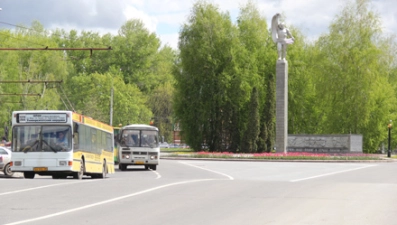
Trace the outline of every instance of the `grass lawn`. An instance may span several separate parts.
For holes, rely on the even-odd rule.
[[[184,148],[161,148],[160,151],[166,153],[193,153],[194,151],[192,149]]]

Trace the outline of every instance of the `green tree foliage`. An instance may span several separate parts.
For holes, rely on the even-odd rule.
[[[258,90],[254,87],[252,91],[250,102],[248,107],[249,109],[249,113],[247,130],[245,131],[243,141],[241,148],[243,152],[251,152],[249,153],[257,152],[257,142],[260,129],[259,124],[260,126],[259,117],[259,107]]]
[[[92,117],[103,122],[109,123],[110,119],[110,91],[113,85],[114,92],[113,97],[113,105],[114,109],[113,120],[113,124],[125,124],[140,123],[149,124],[152,114],[150,110],[147,106],[147,97],[141,93],[137,86],[133,84],[125,84],[121,76],[120,75],[106,74],[95,74],[75,76],[70,80],[71,84],[74,88],[71,94],[72,98],[71,99],[75,104],[77,111],[81,113]]]
[[[311,71],[319,66],[318,61],[314,58],[315,50],[312,44],[308,44],[303,34],[298,30],[292,27],[291,31],[295,38],[294,44],[288,47],[288,107],[288,134],[314,134],[322,132],[322,128],[317,124],[322,120],[320,114],[324,111],[316,106],[314,103],[317,97],[315,91],[316,85],[314,84],[313,77],[315,72]]]
[[[160,137],[164,137],[164,141],[169,142],[169,143],[173,142],[173,109],[174,81],[173,73],[174,67],[174,63],[176,59],[176,54],[174,50],[167,46],[163,47],[157,55],[156,71],[155,71],[158,84],[154,88],[149,95],[149,99],[148,104],[151,109],[153,113],[153,117],[154,125],[159,128]]]
[[[173,67],[173,63],[176,57],[174,50],[167,46],[160,48],[160,42],[156,35],[148,31],[140,20],[129,20],[119,29],[119,35],[115,36],[108,34],[101,36],[96,33],[84,31],[79,36],[76,31],[72,30],[67,36],[63,30],[59,30],[51,36],[57,40],[59,47],[88,48],[102,48],[111,47],[113,50],[103,51],[93,51],[91,56],[89,51],[71,51],[67,53],[68,59],[73,66],[73,70],[70,79],[76,76],[88,75],[97,73],[102,74],[110,73],[119,75],[125,84],[138,85],[140,91],[144,91],[145,98],[151,98],[156,95],[159,89],[166,83],[173,84],[173,78],[172,73]],[[171,112],[167,108],[163,109],[159,108],[168,104],[163,104],[155,105],[148,101],[145,107],[149,107],[153,110],[155,118],[164,117],[171,117],[171,114],[165,115],[156,115],[157,112]],[[115,114],[115,125],[118,120],[123,124],[134,121],[147,121],[147,119],[135,118],[128,119],[121,117],[119,120]],[[95,113],[100,111],[96,104],[98,99],[92,97],[89,109]],[[77,91],[73,82],[68,82],[68,94],[73,95]],[[169,137],[172,129],[170,120],[163,130]],[[115,104],[114,109],[115,113],[126,109]],[[77,98],[73,98],[72,102],[79,109],[81,106]],[[164,97],[168,97],[172,96],[172,92],[168,92]],[[146,108],[141,109],[137,109],[136,112],[146,110]],[[55,38],[61,36],[66,36],[69,38]],[[126,102],[136,101],[138,100],[129,100]]]
[[[141,20],[133,19],[128,21],[120,28],[118,36],[114,37],[113,44],[113,52],[115,61],[112,62],[114,66],[119,67],[123,75],[125,83],[135,83],[143,92],[148,93],[161,82],[160,81],[156,73],[157,53],[160,48],[160,41],[155,33],[150,33],[145,27]]]
[[[268,31],[265,18],[261,16],[253,3],[249,2],[241,10],[237,26],[232,24],[230,17],[227,13],[221,13],[217,7],[204,1],[197,1],[194,6],[188,22],[181,30],[179,46],[180,52],[180,60],[176,75],[175,109],[177,118],[181,121],[181,125],[185,141],[196,150],[201,149],[202,142],[208,145],[210,151],[221,151],[225,149],[235,152],[243,150],[257,151],[258,129],[266,129],[260,125],[260,119],[252,116],[264,111],[269,112],[264,107],[268,78],[271,74],[268,67],[276,67],[268,59],[268,55],[275,55],[267,53],[266,48],[270,46]],[[251,99],[255,92],[257,107],[246,107],[253,104]],[[264,145],[264,137],[262,141],[262,149]]]
[[[262,112],[260,128],[260,132],[258,138],[258,152],[271,152],[274,147],[275,140],[276,136],[275,134],[276,100],[276,94],[275,73],[269,75],[268,78],[265,105]]]
[[[74,66],[74,71],[71,77],[98,73],[103,74],[108,73],[120,75],[124,83],[139,87],[145,98],[153,98],[165,83],[173,84],[173,79],[172,72],[173,68],[173,64],[176,57],[174,50],[167,46],[160,48],[160,42],[156,35],[148,31],[140,20],[129,20],[119,29],[119,35],[114,36],[107,34],[101,37],[97,33],[87,32],[84,31],[80,36],[74,31],[70,32],[67,40],[57,40],[60,46],[66,45],[70,47],[89,48],[98,47],[102,48],[111,46],[112,50],[106,51],[94,51],[91,56],[89,51],[74,51],[67,54],[70,61]],[[159,108],[168,105],[164,104],[155,105],[148,101],[146,106],[152,108],[155,118],[166,117],[171,117],[171,114],[166,115],[162,114],[156,115],[157,112],[171,112],[167,108],[163,109]],[[169,136],[172,130],[171,121],[168,121],[168,123],[162,130]],[[129,121],[143,120],[136,118],[128,120],[122,119],[123,124]],[[68,89],[71,95],[75,87],[69,84]],[[93,105],[89,108],[96,112],[95,102],[92,98]],[[118,112],[124,108],[117,108],[117,103],[114,107],[114,112]],[[164,97],[168,97],[172,96],[172,92],[168,92]],[[129,100],[128,102],[133,101],[137,100]],[[146,109],[138,109],[137,111]]]
[[[153,115],[147,100],[150,93],[142,93],[135,83],[126,84],[124,80],[124,74],[120,71],[119,66],[111,66],[113,62],[119,61],[116,57],[108,55],[110,51],[94,52],[91,56],[89,51],[77,51],[33,51],[5,52],[1,56],[0,69],[0,80],[27,81],[48,81],[54,80],[63,81],[62,89],[53,84],[21,83],[0,86],[1,93],[33,94],[40,94],[40,97],[16,96],[2,97],[2,101],[22,102],[21,104],[9,103],[0,113],[0,119],[9,123],[11,111],[29,109],[70,109],[69,100],[75,110],[107,123],[110,119],[110,87],[114,86],[114,110],[113,121],[118,124],[141,123],[148,124]],[[9,47],[30,47],[43,48],[47,47],[92,48],[111,46],[114,42],[114,38],[109,34],[102,36],[96,33],[82,31],[81,36],[75,31],[66,32],[58,29],[50,34],[38,22],[34,22],[31,28],[19,27],[15,32],[1,31],[3,45]],[[151,56],[151,70],[165,75],[156,76],[157,81],[153,82],[147,80],[149,86],[155,88],[161,83],[172,83],[172,63],[175,57],[173,50],[168,47],[165,47]],[[117,49],[123,49],[122,45]]]
[[[243,84],[248,81],[249,87],[257,87],[259,106],[257,109],[260,114],[260,120],[258,120],[260,131],[257,141],[257,151],[262,152],[268,148],[272,148],[275,137],[275,128],[274,130],[275,116],[275,61],[277,53],[268,28],[265,17],[261,15],[256,4],[248,0],[247,4],[241,7],[237,23],[240,33],[239,38],[241,43],[238,57],[240,68],[239,73],[244,79]],[[243,130],[245,125],[252,119],[250,114],[253,112],[247,112],[247,107],[242,107],[240,111],[242,111],[244,116],[239,116],[246,118],[241,120],[239,124]],[[251,132],[251,125],[244,132]],[[244,90],[243,93],[250,93]],[[238,96],[242,93],[236,93]],[[232,129],[236,131],[241,129]],[[247,98],[242,101],[246,102]],[[268,144],[272,146],[267,147]]]
[[[225,117],[224,113],[227,113],[227,104],[229,96],[227,92],[230,88],[230,81],[233,75],[237,75],[231,73],[233,66],[233,47],[237,42],[236,36],[237,31],[231,22],[228,14],[219,12],[217,7],[204,1],[200,1],[194,4],[191,16],[189,18],[188,23],[184,25],[180,33],[179,43],[180,55],[180,67],[175,75],[176,82],[175,105],[176,116],[181,121],[182,133],[184,139],[193,149],[200,150],[202,144],[206,143],[211,151],[222,149],[222,136],[224,131],[223,124],[230,122]]]
[[[27,81],[61,81],[67,77],[68,73],[66,64],[62,56],[62,52],[48,51],[3,51],[1,55],[0,70],[0,80],[7,82],[23,81],[20,83],[4,83],[0,84],[0,89],[2,94],[17,94],[15,95],[3,95],[0,100],[3,104],[0,116],[4,124],[10,125],[11,120],[10,116],[12,111],[16,110],[37,109],[57,109],[60,105],[60,99],[57,91],[57,87],[52,84],[38,83],[27,83]],[[26,47],[37,48],[43,48],[55,45],[47,36],[47,34],[40,23],[35,21],[30,29],[26,29],[18,28],[13,32],[5,30],[1,30],[1,42],[3,47],[26,48]]]
[[[148,105],[150,106],[152,111],[154,115],[153,119],[154,123],[153,125],[159,128],[159,133],[161,137],[164,137],[164,141],[169,142],[173,142],[173,127],[172,129],[173,121],[173,117],[172,119],[173,111],[172,104],[173,92],[174,89],[171,83],[168,82],[155,88],[152,93],[149,97]]]
[[[389,82],[388,77],[390,70],[385,63],[384,54],[388,55],[389,46],[385,45],[381,35],[381,27],[379,16],[369,10],[369,0],[358,0],[354,2],[349,2],[330,27],[330,33],[321,37],[316,44],[319,52],[316,58],[319,66],[315,69],[316,87],[316,106],[323,111],[319,126],[323,128],[322,132],[331,134],[344,133],[364,134],[364,151],[373,152],[387,135],[386,127],[392,113],[396,108],[396,95],[393,87]]]

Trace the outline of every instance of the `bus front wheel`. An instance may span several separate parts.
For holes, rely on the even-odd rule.
[[[24,178],[27,179],[33,179],[35,175],[35,173],[33,172],[24,172]]]
[[[79,171],[74,173],[73,177],[75,178],[73,179],[79,179],[80,181],[83,177],[84,173],[84,160],[81,160],[80,170]]]

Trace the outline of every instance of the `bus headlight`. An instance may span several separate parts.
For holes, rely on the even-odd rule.
[[[157,155],[152,155],[151,154],[150,159],[153,160],[157,159]]]
[[[66,166],[67,165],[67,161],[59,161],[59,166]]]
[[[124,159],[129,159],[130,157],[131,156],[127,154],[123,154],[122,157]]]

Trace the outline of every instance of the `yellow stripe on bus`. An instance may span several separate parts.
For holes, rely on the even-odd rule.
[[[89,117],[84,116],[74,112],[73,113],[72,117],[73,121],[74,121],[89,125],[94,127],[102,129],[109,132],[113,132],[113,127],[104,123],[100,122]]]

